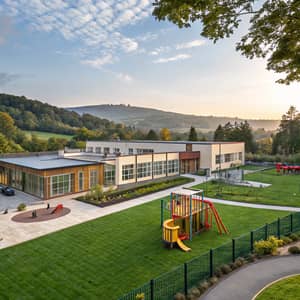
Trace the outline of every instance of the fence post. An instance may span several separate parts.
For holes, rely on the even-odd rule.
[[[150,281],[150,300],[154,300],[154,281],[152,278]]]
[[[265,227],[265,240],[269,239],[268,238],[268,224],[266,224]]]
[[[277,235],[280,240],[281,233],[280,228],[280,218],[278,218],[277,225]]]
[[[235,262],[235,239],[232,239],[232,262]]]
[[[290,232],[293,233],[293,214],[291,214],[290,217]]]
[[[210,277],[214,276],[213,275],[213,249],[210,249]]]
[[[187,263],[184,263],[184,292],[187,297],[188,291],[188,275],[187,277],[188,272]]]
[[[254,233],[252,230],[250,233],[250,250],[252,254],[254,247],[253,249],[254,239]]]

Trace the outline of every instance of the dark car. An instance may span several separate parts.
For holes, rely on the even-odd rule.
[[[13,189],[9,187],[2,187],[0,188],[3,194],[7,196],[14,196],[15,194],[15,193],[14,189]]]

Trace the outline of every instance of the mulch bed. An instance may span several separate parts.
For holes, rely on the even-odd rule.
[[[59,218],[66,215],[70,213],[71,211],[70,209],[65,207],[61,210],[53,214],[50,213],[56,208],[52,207],[48,209],[47,208],[37,209],[35,210],[36,212],[37,217],[33,218],[32,213],[34,210],[27,211],[22,213],[20,213],[12,217],[12,221],[24,223],[28,223],[41,222]]]

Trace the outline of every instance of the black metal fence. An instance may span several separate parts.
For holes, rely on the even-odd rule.
[[[300,231],[300,211],[276,220],[252,231],[216,248],[212,249],[208,252],[201,255],[168,272],[163,274],[140,287],[123,296],[118,300],[135,300],[137,294],[144,293],[146,300],[172,300],[177,292],[181,292],[186,294],[189,289],[200,282],[212,277],[216,269],[224,264],[228,264],[235,261],[239,257],[247,257],[253,250],[254,242],[266,239],[270,236],[280,237],[295,232]]]

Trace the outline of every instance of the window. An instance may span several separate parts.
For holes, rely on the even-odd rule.
[[[92,151],[93,153],[93,147],[87,147],[87,152],[91,153]]]
[[[90,171],[90,188],[91,188],[96,185],[98,184],[98,171],[95,169],[91,170]]]
[[[137,148],[136,150],[137,154],[141,154],[152,153],[154,152],[153,149],[143,149]]]
[[[110,152],[110,148],[108,147],[104,147],[104,154],[109,154]]]
[[[225,162],[230,162],[231,160],[231,154],[225,154]]]
[[[123,181],[133,179],[134,177],[134,164],[131,164],[127,165],[123,165],[122,168],[122,179]]]
[[[153,163],[153,174],[155,175],[159,175],[166,174],[166,161],[157,161]]]
[[[243,160],[243,156],[242,152],[239,152],[239,160],[243,161],[241,160]]]
[[[120,153],[120,148],[114,148],[114,153]]]
[[[101,147],[96,147],[95,150],[96,153],[100,154],[101,152]]]
[[[43,198],[44,194],[44,178],[34,174],[26,173],[25,172],[25,176],[24,181],[25,181],[24,190],[26,193],[32,194],[37,196]]]
[[[223,153],[220,157],[220,155],[216,155],[216,164],[219,164],[224,162],[224,157]]]
[[[78,174],[78,187],[79,191],[83,191],[84,189],[84,174],[81,170]]]
[[[168,173],[178,173],[179,171],[179,161],[177,160],[169,160],[168,163]]]
[[[65,174],[61,175],[53,176],[51,178],[51,196],[63,195],[69,193],[73,191],[74,174]]]
[[[113,165],[105,164],[104,167],[104,185],[114,185],[115,183],[115,166]]]
[[[134,151],[133,153],[133,148],[129,148],[128,150],[128,154],[131,155],[133,155]]]
[[[151,167],[152,163],[151,162],[147,162],[145,163],[138,163],[137,166],[137,177],[139,178],[148,177],[152,175],[151,173],[152,171],[152,165]]]

